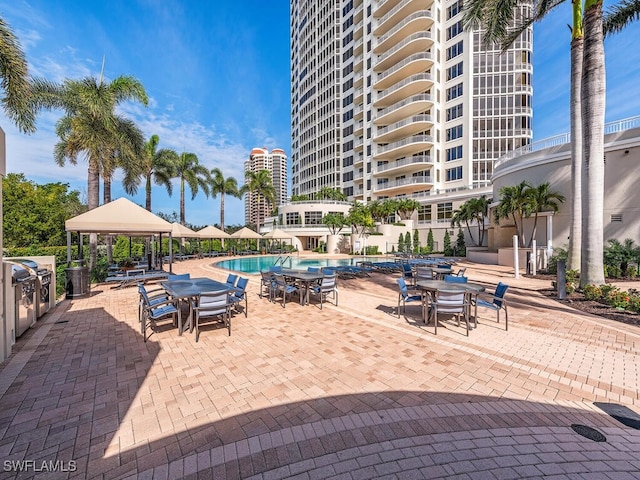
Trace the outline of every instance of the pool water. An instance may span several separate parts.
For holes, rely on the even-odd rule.
[[[278,255],[266,256],[244,257],[221,261],[214,264],[217,267],[244,273],[258,273],[269,269],[279,257]],[[368,261],[374,262],[383,260],[381,257],[372,257],[362,256],[343,259],[299,258],[291,256],[291,266],[288,259],[284,264],[284,268],[305,269],[310,266],[315,267],[342,266],[356,265],[357,262]]]

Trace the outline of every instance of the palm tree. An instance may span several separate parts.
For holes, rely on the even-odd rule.
[[[572,0],[573,5],[571,95],[572,146],[578,137],[583,141],[581,155],[577,149],[579,145],[572,149],[573,199],[571,233],[580,239],[581,287],[591,283],[600,284],[604,282],[603,244],[604,146],[605,80],[603,32],[603,0],[585,0],[583,8],[581,0]],[[486,40],[497,39],[513,42],[518,35],[518,29],[508,33],[508,27],[512,21],[514,10],[518,5],[517,0],[502,2],[479,0],[471,0],[465,6],[465,25],[474,25],[481,23],[487,30]],[[617,10],[614,6],[605,23],[608,32],[618,31],[638,17],[638,0],[623,0]],[[536,4],[534,15],[524,19],[518,27],[524,29],[541,18],[565,0],[542,0]],[[575,238],[570,260],[571,267],[578,260]],[[582,54],[579,47],[582,43]]]
[[[220,227],[224,232],[224,219],[225,195],[229,195],[240,199],[242,196],[238,187],[237,180],[233,177],[225,178],[222,172],[219,168],[213,168],[211,171],[211,180],[210,184],[212,197],[216,198],[216,194],[220,194]]]
[[[35,112],[32,87],[28,74],[28,67],[20,44],[7,23],[0,17],[0,76],[2,88],[5,94],[2,100],[2,106],[7,117],[24,133],[30,133],[35,132]]]
[[[620,32],[622,30],[629,24],[636,20],[640,20],[640,0],[622,0],[622,1],[608,9],[603,21],[603,25],[605,37],[611,34]]]
[[[530,199],[534,216],[534,223],[529,245],[531,245],[536,235],[537,229],[538,216],[540,212],[551,211],[555,214],[559,211],[559,206],[565,201],[565,197],[559,192],[551,190],[549,182],[546,182],[532,188],[529,194]]]
[[[483,195],[478,198],[474,198],[470,200],[470,210],[474,219],[478,223],[479,235],[478,246],[482,246],[484,243],[485,233],[486,235],[485,220],[488,216],[489,206],[491,200],[487,199],[486,195]]]
[[[54,160],[62,167],[67,159],[75,165],[79,155],[84,155],[88,163],[88,210],[95,208],[99,205],[99,181],[101,173],[113,171],[113,156],[130,159],[139,155],[140,136],[139,131],[132,122],[115,112],[116,107],[124,101],[135,100],[147,105],[148,99],[143,86],[136,78],[128,76],[121,76],[108,83],[103,82],[102,78],[88,77],[81,80],[65,80],[61,87],[50,86],[40,104],[46,108],[63,108],[66,114],[56,122],[56,132],[60,140],[54,147]],[[93,233],[90,237],[90,267],[95,265],[97,254],[97,236]]]
[[[515,186],[505,186],[500,189],[500,199],[498,204],[494,210],[494,218],[497,224],[502,219],[511,219],[515,226],[520,245],[524,248],[524,228],[523,226],[524,218],[530,216],[532,209],[532,204],[530,200],[530,193],[531,187],[528,182],[524,181]]]
[[[395,201],[395,210],[402,220],[406,220],[410,219],[413,214],[416,210],[420,208],[420,204],[418,201],[410,199],[400,199]]]
[[[260,233],[260,216],[262,212],[261,203],[263,197],[268,203],[273,205],[276,200],[276,191],[271,178],[271,174],[269,170],[261,170],[257,172],[249,171],[245,171],[245,184],[241,189],[242,194],[248,193],[256,200],[257,208],[256,231]]]
[[[185,182],[191,190],[193,200],[201,187],[207,197],[209,196],[209,189],[210,175],[208,169],[199,163],[197,155],[193,153],[182,152],[179,156],[175,165],[174,176],[180,180],[180,223],[185,226]]]
[[[170,197],[172,194],[172,186],[171,179],[175,177],[175,168],[179,158],[178,154],[174,150],[165,148],[158,150],[159,139],[159,135],[152,135],[145,144],[140,162],[140,171],[137,175],[125,176],[125,189],[129,188],[128,193],[132,194],[136,194],[141,176],[145,181],[145,208],[151,212],[152,182],[165,187]]]
[[[475,219],[474,214],[472,210],[471,199],[464,203],[457,209],[452,213],[451,222],[451,227],[453,228],[456,226],[460,227],[464,223],[467,230],[470,238],[472,242],[476,243],[472,234],[471,227],[471,222]]]

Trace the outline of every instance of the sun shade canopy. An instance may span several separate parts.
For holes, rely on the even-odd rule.
[[[181,224],[177,222],[171,223],[172,229],[172,234],[173,238],[200,238],[200,235],[196,232]]]
[[[243,228],[234,233],[230,236],[230,238],[241,239],[262,239],[263,237],[259,234],[252,230],[246,227],[243,227]]]
[[[207,226],[197,232],[201,239],[212,239],[229,238],[230,236],[229,234],[214,226]]]
[[[65,229],[70,232],[112,234],[125,234],[130,236],[141,235],[150,235],[160,233],[171,233],[172,225],[168,222],[125,198],[120,198],[65,221]]]
[[[295,237],[294,236],[280,229],[275,229],[263,235],[264,238],[279,239],[292,239]]]

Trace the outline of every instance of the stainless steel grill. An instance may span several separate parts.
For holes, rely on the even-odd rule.
[[[46,313],[50,308],[50,302],[52,293],[51,290],[52,286],[51,282],[52,278],[52,271],[40,265],[32,259],[13,259],[12,262],[20,263],[29,273],[37,278],[36,284],[35,309],[36,319],[38,319]]]

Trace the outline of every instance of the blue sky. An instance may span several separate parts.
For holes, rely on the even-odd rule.
[[[217,167],[243,184],[243,163],[252,147],[282,148],[290,154],[289,0],[202,1],[152,0],[112,0],[108,2],[56,0],[17,0],[0,4],[0,16],[8,22],[22,43],[32,74],[55,81],[99,75],[104,55],[106,79],[112,79],[120,75],[132,75],[142,82],[150,99],[149,107],[127,104],[122,110],[139,125],[147,138],[154,133],[160,136],[160,146],[195,153],[207,168]],[[570,6],[567,2],[534,29],[534,136],[539,139],[567,132],[569,128],[569,35]],[[22,136],[0,112],[0,124],[6,133],[8,172],[23,172],[28,178],[40,182],[63,181],[86,193],[86,165],[82,160],[75,166],[58,167],[51,157],[57,138],[53,129],[60,112],[45,112],[39,116],[37,133]],[[640,50],[636,39],[640,37],[639,23],[606,41],[607,93],[607,122],[640,114]],[[219,222],[219,199],[207,198],[200,192],[192,202],[187,194],[186,215],[188,223],[203,225]],[[155,187],[152,196],[153,210],[170,214],[180,206],[177,190],[171,198],[159,187]],[[244,224],[244,208],[241,200],[225,199],[225,224]],[[117,180],[112,191],[114,199],[124,195]],[[133,201],[144,205],[143,185]]]

